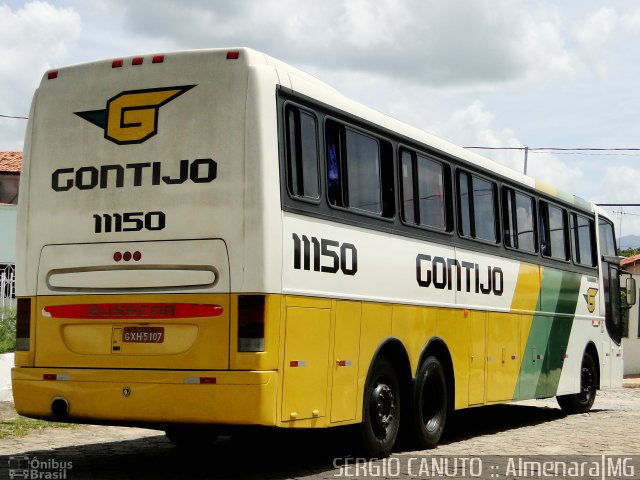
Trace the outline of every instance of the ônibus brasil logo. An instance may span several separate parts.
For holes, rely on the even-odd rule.
[[[78,116],[103,129],[105,138],[117,144],[135,144],[142,143],[157,134],[159,109],[164,105],[196,86],[196,85],[180,86],[124,91],[109,99],[105,109],[79,112],[74,112]]]

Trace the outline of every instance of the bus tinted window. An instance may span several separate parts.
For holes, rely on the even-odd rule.
[[[372,137],[365,135],[347,128],[346,133],[347,183],[348,206],[373,213],[378,214],[382,213],[380,163],[380,148],[377,140]]]
[[[403,150],[401,158],[402,199],[402,217],[405,222],[415,224],[416,220],[414,196],[414,179],[415,175],[413,169],[413,159],[411,154]]]
[[[492,242],[497,242],[496,220],[496,209],[495,184],[479,177],[462,172],[460,172],[458,180],[459,192],[460,218],[460,230],[461,235]]]
[[[315,117],[311,114],[294,107],[289,107],[287,114],[287,161],[288,169],[287,176],[289,191],[293,196],[314,199],[319,199],[318,153],[317,142],[317,123]]]
[[[569,260],[569,252],[567,240],[567,214],[564,209],[549,204],[545,202],[540,202],[540,213],[541,217],[540,224],[541,253],[545,256],[564,261]]]
[[[460,227],[460,235],[472,237],[473,235],[471,227],[471,211],[470,207],[471,199],[469,192],[470,175],[460,172],[458,180],[459,202]]]
[[[504,197],[505,213],[504,217],[505,229],[505,244],[510,247],[530,252],[537,252],[535,225],[535,203],[532,197],[505,187],[504,192]]]
[[[571,220],[573,253],[574,261],[580,265],[591,266],[595,266],[594,257],[595,257],[593,247],[593,221],[585,216],[577,214],[571,214]]]
[[[418,176],[418,185],[420,220],[420,224],[429,226],[440,229],[446,229],[444,186],[444,171],[441,163],[426,158],[421,156],[417,156]]]
[[[497,238],[495,224],[495,206],[494,189],[492,183],[486,180],[481,179],[477,177],[473,177],[473,199],[474,211],[475,233],[475,238],[496,242]]]
[[[365,133],[357,131],[332,120],[327,120],[325,128],[327,172],[327,194],[329,203],[335,206],[357,210],[389,218],[395,216],[395,202],[393,164],[391,143]]]
[[[432,227],[437,229],[449,230],[446,213],[446,194],[448,189],[446,183],[445,167],[442,163],[408,151],[403,151],[401,159],[403,194],[403,218],[405,222]]]
[[[613,225],[609,222],[600,217],[599,220],[599,225],[600,251],[602,255],[607,256],[616,256],[617,254],[615,242],[614,238],[614,234]]]

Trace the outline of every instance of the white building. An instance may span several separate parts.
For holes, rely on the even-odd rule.
[[[15,272],[14,268],[15,258],[16,214],[16,207],[19,190],[19,182],[22,159],[22,152],[11,152],[1,151],[0,156],[0,308],[13,306],[15,302]]]
[[[624,375],[640,374],[640,310],[638,302],[629,310],[629,319],[628,338],[623,338],[624,360]],[[633,275],[638,285],[640,285],[640,254],[621,260],[621,267]]]

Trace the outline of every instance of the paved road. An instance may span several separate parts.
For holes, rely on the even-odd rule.
[[[275,432],[220,439],[212,448],[202,451],[184,451],[173,446],[160,432],[149,430],[91,426],[84,426],[72,429],[46,429],[21,438],[0,440],[0,479],[10,478],[8,456],[36,458],[42,472],[61,471],[60,466],[67,466],[66,479],[171,479],[238,478],[273,479],[306,478],[321,479],[359,477],[370,474],[370,478],[382,478],[384,463],[378,462],[379,471],[344,469],[345,459],[352,453],[345,430],[305,432]],[[450,420],[440,446],[427,454],[452,456],[511,455],[556,455],[567,454],[590,455],[640,455],[640,388],[623,388],[599,393],[592,413],[564,417],[554,400],[522,402],[518,404],[487,407],[457,412]],[[392,462],[406,462],[408,458],[428,452],[412,452],[400,449],[393,456]],[[640,478],[640,456],[638,456],[633,477]],[[396,478],[388,462],[388,477]],[[490,478],[486,467],[482,478]],[[351,457],[345,464],[353,465]]]

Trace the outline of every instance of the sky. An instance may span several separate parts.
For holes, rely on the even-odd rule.
[[[28,116],[30,101],[44,71],[51,68],[105,58],[200,48],[252,47],[311,73],[359,102],[462,146],[555,148],[640,148],[640,47],[640,3],[636,0],[599,1],[493,0],[59,0],[44,1],[0,0],[0,115]],[[527,174],[597,203],[640,203],[640,151],[597,152],[545,152],[529,150]],[[0,150],[22,150],[26,120],[0,117]],[[618,233],[640,235],[640,207],[611,208]],[[523,150],[486,150],[479,153],[522,172],[524,164]]]

